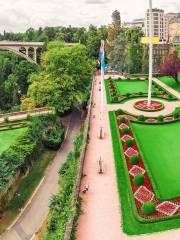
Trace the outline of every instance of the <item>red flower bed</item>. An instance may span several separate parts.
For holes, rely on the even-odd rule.
[[[141,100],[143,101],[139,101],[134,104],[134,107],[139,110],[144,111],[159,111],[163,109],[164,107],[164,105],[160,102],[156,101],[152,101],[150,106],[148,106],[148,101],[146,100]]]
[[[129,119],[133,118],[133,120],[137,120],[138,119],[134,117],[130,117],[127,115],[122,115],[120,116],[125,118],[125,123],[120,123],[120,117],[118,114],[116,115],[118,127],[121,140],[123,149],[124,157],[126,161],[126,164],[129,175],[132,191],[134,195],[134,199],[139,216],[145,219],[155,219],[180,214],[180,198],[172,199],[173,200],[166,202],[168,201],[161,202],[157,200],[151,183],[145,168],[140,152],[138,148],[129,123]],[[143,203],[148,201],[152,201],[156,206],[156,210],[155,213],[151,216],[146,216],[141,213],[141,208]],[[142,186],[138,186],[134,184],[133,180],[135,175],[140,173],[145,175],[144,176],[144,185]],[[122,133],[123,126],[124,127],[129,127],[128,137],[132,139],[133,141],[133,146],[131,147],[127,147],[124,140],[125,139],[127,135]],[[139,163],[136,165],[132,166],[130,163],[130,157],[133,155],[138,155],[139,159]],[[175,119],[169,117],[167,120],[171,121]],[[152,122],[150,117],[149,119],[151,123]]]

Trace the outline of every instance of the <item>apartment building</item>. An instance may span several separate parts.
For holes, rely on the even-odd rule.
[[[159,38],[160,43],[166,43],[168,40],[168,19],[164,13],[164,10],[156,8],[155,8],[152,10],[153,14],[153,36]],[[149,8],[146,12],[145,21],[145,36],[148,37],[149,37],[149,29],[150,23]]]

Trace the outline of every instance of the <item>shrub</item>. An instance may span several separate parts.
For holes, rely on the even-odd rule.
[[[4,123],[9,123],[9,120],[8,116],[5,116],[4,119]]]
[[[124,123],[125,122],[125,118],[124,117],[120,117],[120,123]]]
[[[159,122],[163,122],[164,118],[161,114],[160,116],[157,117],[159,118],[157,118]]]
[[[145,119],[144,115],[139,115],[138,118],[138,120],[144,122],[145,120]]]
[[[173,97],[173,96],[169,94],[168,97],[170,99],[174,98]]]
[[[150,202],[145,202],[142,206],[141,211],[143,215],[148,216],[153,215],[156,209],[156,207],[154,203]]]
[[[124,113],[122,109],[118,109],[117,112],[118,115],[120,115]]]
[[[118,101],[118,97],[116,95],[113,99],[113,101],[117,102]]]
[[[129,130],[129,128],[128,127],[124,127],[121,131],[122,131],[122,134],[128,134]]]
[[[139,92],[139,95],[143,95],[143,92]]]
[[[137,165],[139,163],[139,159],[138,155],[132,155],[130,158],[130,164],[133,165]]]
[[[58,150],[64,138],[64,129],[62,128],[51,128],[53,129],[49,129],[44,132],[43,137],[43,143],[45,147],[55,150]]]
[[[175,112],[173,115],[174,119],[180,118],[179,117],[179,112]]]
[[[125,97],[128,97],[132,94],[129,93],[124,94],[127,96]]]
[[[133,145],[133,140],[129,138],[129,140],[128,138],[125,142],[125,145],[128,147],[132,147]]]
[[[144,184],[144,175],[142,174],[139,174],[135,175],[135,176],[133,180],[134,184],[139,186]]]
[[[13,124],[8,124],[8,129],[12,129],[13,128]]]

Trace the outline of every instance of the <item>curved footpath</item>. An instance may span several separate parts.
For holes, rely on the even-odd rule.
[[[170,114],[176,107],[180,106],[180,101],[174,102],[166,102],[166,108],[160,112],[149,113],[141,112],[133,108],[133,104],[138,99],[129,101],[123,104],[116,104],[110,105],[106,104],[106,98],[104,94],[105,109],[104,116],[104,121],[105,137],[102,141],[98,139],[98,131],[100,127],[100,98],[99,85],[100,77],[98,76],[95,81],[95,85],[93,95],[93,100],[94,106],[92,110],[90,124],[90,140],[87,149],[84,166],[84,174],[87,176],[82,179],[82,185],[82,190],[85,184],[89,184],[89,191],[85,194],[81,195],[83,199],[82,206],[82,213],[79,219],[77,233],[77,240],[158,240],[167,240],[173,238],[173,240],[180,240],[180,229],[153,234],[140,236],[130,237],[124,234],[120,226],[122,224],[121,219],[121,213],[118,196],[113,154],[110,129],[108,116],[108,112],[120,108],[135,114],[143,114],[147,116],[158,116],[161,114]],[[98,175],[98,161],[101,156],[104,167],[104,175]],[[165,85],[163,87],[174,94],[169,87]]]
[[[14,224],[0,239],[5,240],[27,240],[34,239],[33,236],[40,227],[47,216],[49,211],[49,203],[51,196],[59,191],[59,179],[58,172],[59,168],[65,160],[69,152],[73,146],[73,141],[74,137],[78,134],[80,127],[80,112],[76,111],[72,113],[72,115],[69,124],[69,126],[65,141],[61,147],[60,151],[57,154],[54,160],[47,170],[44,180],[33,197],[31,202],[24,210],[22,214],[18,220]]]

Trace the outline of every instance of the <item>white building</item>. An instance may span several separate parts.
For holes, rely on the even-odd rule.
[[[159,41],[163,43],[166,43],[168,40],[168,19],[164,13],[164,10],[159,9],[155,8],[151,11],[153,11],[153,33],[154,37],[159,37]],[[145,21],[145,36],[148,37],[149,37],[149,8],[146,12]]]
[[[145,28],[144,30],[145,23],[145,19],[143,18],[139,18],[141,19],[135,19],[131,22],[124,22],[123,25],[124,27],[131,28],[136,27],[140,27],[143,31],[144,33]]]

